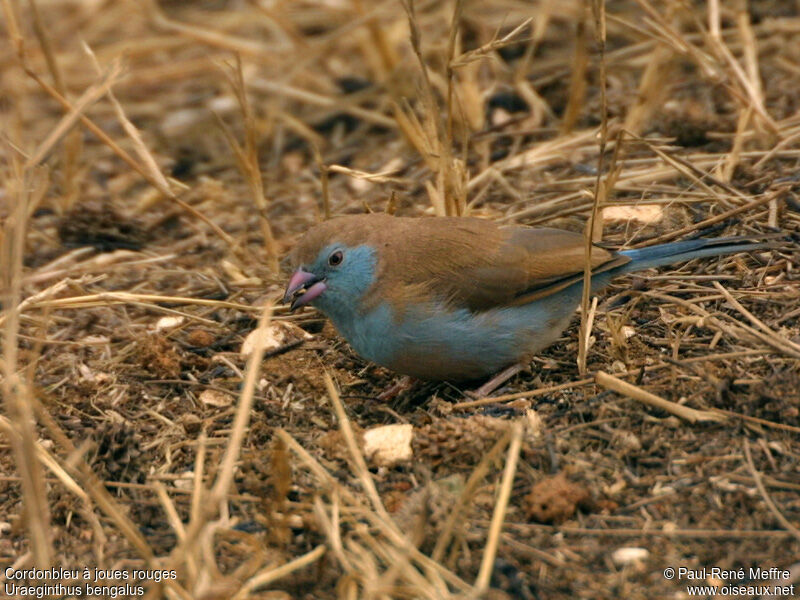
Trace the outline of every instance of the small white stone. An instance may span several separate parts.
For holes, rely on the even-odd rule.
[[[639,547],[620,547],[612,553],[612,559],[615,564],[621,566],[644,561],[649,557],[649,552],[647,549]]]
[[[392,466],[400,462],[411,460],[413,454],[411,443],[413,436],[413,426],[409,424],[397,424],[372,428],[363,433],[364,452],[368,460],[377,466]]]
[[[221,407],[230,406],[233,402],[233,398],[229,395],[219,391],[211,389],[205,389],[199,396],[199,400],[204,404],[210,406]]]
[[[181,316],[165,316],[158,320],[155,326],[155,331],[162,331],[166,330],[171,329],[180,325],[185,321],[185,318]]]
[[[245,339],[241,348],[240,353],[245,356],[249,356],[255,349],[257,344],[263,344],[264,351],[273,350],[280,347],[287,342],[290,333],[295,338],[311,339],[313,336],[294,324],[280,321],[276,321],[269,324],[266,328],[253,330]]]
[[[280,347],[285,339],[285,333],[283,329],[273,324],[269,324],[266,328],[256,329],[250,332],[245,339],[243,343],[240,351],[242,355],[248,356],[253,353],[257,346],[261,347],[266,351]]]

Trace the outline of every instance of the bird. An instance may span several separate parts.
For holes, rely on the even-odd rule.
[[[558,339],[568,326],[581,301],[586,257],[585,235],[560,229],[499,224],[491,220],[473,217],[398,217],[381,212],[332,218],[310,228],[291,251],[288,258],[295,270],[288,281],[283,299],[292,311],[309,304],[323,313],[360,356],[400,374],[424,380],[469,381],[492,375],[512,365],[523,364]],[[591,245],[591,293],[597,293],[617,276],[693,259],[761,249],[769,244],[742,237],[690,239],[635,249],[615,251]]]

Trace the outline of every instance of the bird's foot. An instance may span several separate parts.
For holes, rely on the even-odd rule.
[[[522,363],[517,363],[508,367],[494,376],[488,381],[478,388],[466,394],[476,398],[482,398],[487,396],[493,392],[512,377],[526,368],[528,364]]]
[[[398,380],[378,395],[378,400],[383,401],[387,401],[395,399],[402,393],[414,388],[416,384],[420,381],[410,376],[403,376]]]

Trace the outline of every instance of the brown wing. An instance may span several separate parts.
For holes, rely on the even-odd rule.
[[[556,229],[514,227],[500,230],[508,233],[507,238],[497,246],[492,262],[466,269],[465,277],[461,278],[461,287],[456,293],[471,310],[478,310],[505,305],[518,305],[542,298],[563,289],[582,278],[585,264],[585,242],[582,234]],[[630,259],[598,247],[592,247],[591,259],[593,274],[628,262]]]
[[[382,292],[401,305],[418,298],[421,292],[436,295],[454,305],[477,311],[501,306],[523,304],[559,291],[583,276],[585,246],[582,234],[552,228],[501,227],[491,221],[467,218],[434,218],[430,219],[393,219],[401,230],[386,250],[382,279],[385,283]],[[629,262],[628,258],[598,247],[592,247],[592,272],[598,272]]]

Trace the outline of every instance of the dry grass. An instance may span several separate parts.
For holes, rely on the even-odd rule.
[[[128,2],[0,0],[6,36],[0,41],[0,279],[3,414],[0,418],[0,564],[17,568],[163,569],[176,577],[83,582],[138,585],[150,598],[620,598],[683,597],[684,585],[662,578],[664,567],[789,568],[800,561],[800,366],[800,251],[800,77],[800,13],[796,2],[667,2],[500,1]],[[448,384],[428,385],[389,404],[375,401],[393,375],[359,359],[317,315],[270,308],[281,292],[280,258],[304,229],[326,216],[367,210],[416,215],[470,214],[505,222],[564,227],[617,246],[634,247],[696,235],[761,235],[779,231],[773,250],[692,263],[618,282],[599,300],[584,299],[581,332],[573,328],[494,397],[475,399]],[[386,423],[411,423],[415,431],[412,463],[377,468],[361,450],[361,430]],[[614,562],[612,550],[631,546],[647,550],[631,563]],[[606,209],[620,207],[642,220],[609,221]],[[263,329],[248,357],[239,350],[252,329]]]

